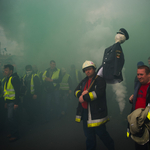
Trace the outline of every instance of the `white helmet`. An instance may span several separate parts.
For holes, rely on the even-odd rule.
[[[83,63],[82,68],[83,72],[85,72],[85,68],[92,67],[96,69],[96,65],[91,61],[87,61],[87,60]]]

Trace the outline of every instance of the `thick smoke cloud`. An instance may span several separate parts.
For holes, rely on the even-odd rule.
[[[103,1],[95,0],[91,1],[87,0],[44,0],[46,1],[38,0],[0,0],[0,39],[3,47],[7,48],[8,52],[14,55],[21,55],[21,61],[25,64],[37,64],[40,68],[45,69],[47,68],[50,60],[52,59],[56,60],[58,67],[63,67],[68,68],[72,64],[76,64],[77,68],[80,69],[82,64],[85,60],[91,60],[95,62],[98,68],[101,65],[104,49],[113,44],[115,35],[118,30],[123,26],[129,33],[130,39],[123,44],[122,45],[125,57],[125,71],[124,75],[126,79],[126,88],[129,84],[130,89],[136,73],[136,63],[139,61],[143,61],[146,65],[149,52],[149,44],[150,22],[148,14],[150,14],[150,0],[142,0],[133,1],[129,0],[125,1],[113,0],[101,0]],[[132,90],[130,90],[129,95],[132,94]],[[125,92],[124,95],[127,95]]]

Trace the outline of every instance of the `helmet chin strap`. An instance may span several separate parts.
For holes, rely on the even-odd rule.
[[[126,41],[126,37],[122,34],[118,34],[120,33],[116,34],[115,39],[115,43],[119,42],[121,44],[125,42]]]

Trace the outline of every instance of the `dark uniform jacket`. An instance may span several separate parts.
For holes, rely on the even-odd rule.
[[[120,43],[118,42],[111,46],[107,48],[106,48],[104,53],[102,65],[103,69],[103,76],[108,84],[110,81],[110,83],[114,80],[118,82],[124,81],[123,80],[122,74],[122,70],[124,63],[124,56]]]
[[[109,120],[107,116],[107,112],[106,97],[106,83],[103,77],[98,76],[98,77],[95,81],[89,92],[83,96],[83,99],[88,102],[88,118],[87,123],[88,127],[93,127],[98,126],[108,121]],[[80,83],[75,90],[75,95],[78,99],[80,97],[84,89],[84,87],[87,81],[88,81],[88,77],[85,77]],[[79,101],[76,116],[76,121],[79,122],[81,121],[81,119],[83,111],[84,108],[82,106],[80,102]]]

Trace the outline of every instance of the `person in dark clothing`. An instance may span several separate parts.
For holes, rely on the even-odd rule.
[[[4,66],[4,73],[6,77],[6,80],[4,84],[4,96],[5,104],[5,108],[7,108],[7,112],[8,120],[10,131],[8,135],[10,143],[11,142],[17,140],[19,135],[18,131],[17,114],[18,105],[20,100],[19,95],[20,97],[20,80],[18,75],[16,74],[18,73],[13,73],[14,67],[11,65],[9,64]]]
[[[79,84],[75,90],[75,95],[79,100],[76,116],[76,122],[80,122],[82,118],[83,122],[83,127],[84,133],[86,137],[86,149],[89,150],[95,150],[96,148],[96,136],[97,134],[106,147],[110,150],[114,150],[114,142],[107,131],[106,128],[105,124],[109,119],[107,115],[106,93],[106,82],[104,78],[99,76],[97,78],[92,86],[89,91],[89,88],[96,75],[96,71],[95,73],[96,68],[95,64],[91,61],[84,61],[82,68],[84,73],[85,71],[86,76]]]
[[[28,65],[25,67],[26,73],[23,78],[22,81],[22,83],[25,88],[25,90],[23,100],[23,105],[27,113],[29,119],[29,123],[33,123],[34,120],[35,122],[35,116],[37,116],[38,109],[37,105],[38,107],[38,96],[40,93],[40,81],[38,75],[33,73],[32,70],[32,66],[30,65]]]
[[[43,82],[44,88],[46,92],[46,122],[50,121],[51,118],[50,117],[52,111],[54,111],[53,116],[53,117],[57,117],[59,119],[61,115],[60,97],[60,93],[59,89],[60,85],[59,83],[61,82],[61,70],[57,68],[56,69],[56,64],[54,60],[51,60],[50,63],[50,68],[47,69],[43,74],[42,79],[43,77]]]
[[[123,81],[122,71],[124,64],[125,61],[123,51],[121,45],[123,43],[130,38],[127,31],[123,28],[121,28],[117,33],[115,37],[115,44],[105,49],[105,52],[104,52],[102,64],[98,70],[97,75],[98,75],[105,78],[106,82],[106,83],[111,84],[119,83]]]
[[[150,93],[149,95],[150,91],[150,70],[148,66],[144,65],[140,66],[139,66],[137,70],[137,75],[138,81],[139,81],[134,90],[134,95],[131,95],[129,99],[130,103],[132,104],[132,108],[131,112],[132,112],[137,109],[140,108],[145,108],[150,105]],[[135,142],[135,150],[148,150],[149,146],[149,142],[145,143],[147,144],[141,145]]]

